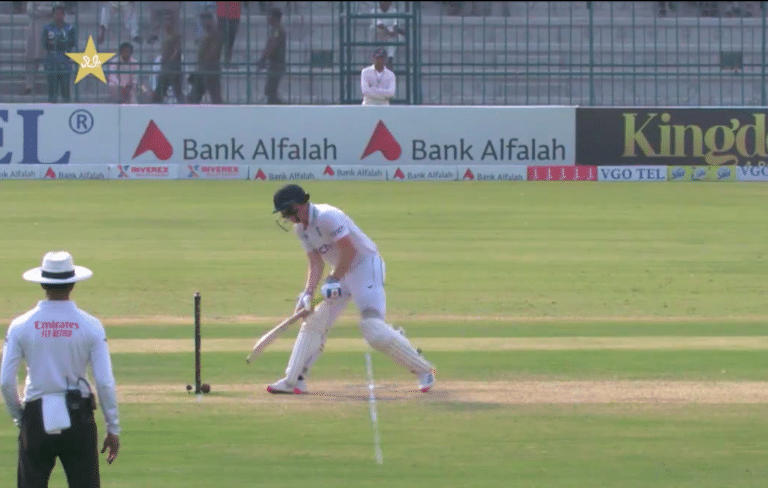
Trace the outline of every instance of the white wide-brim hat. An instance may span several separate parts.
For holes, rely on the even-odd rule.
[[[75,266],[73,258],[70,253],[63,251],[57,252],[47,252],[43,258],[41,266],[29,270],[22,274],[23,279],[27,281],[45,284],[64,284],[78,282],[89,278],[94,274],[90,269],[80,266]]]

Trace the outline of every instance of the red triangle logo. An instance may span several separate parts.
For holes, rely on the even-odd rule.
[[[400,168],[398,167],[395,172],[393,178],[398,178],[403,179],[405,178],[404,174]]]
[[[260,169],[259,169],[254,178],[255,179],[266,180],[267,178],[264,172]]]
[[[133,159],[147,151],[152,151],[159,160],[164,161],[168,160],[173,154],[173,147],[152,119],[149,123],[138,145],[132,158]]]
[[[389,161],[397,160],[402,155],[402,149],[400,145],[381,120],[379,120],[367,145],[360,159],[362,160],[371,154],[378,151]]]
[[[334,175],[336,174],[330,165],[327,165],[323,173],[323,175],[335,176]]]
[[[56,179],[56,175],[52,168],[50,167],[49,167],[45,174],[44,178]]]
[[[474,175],[470,169],[468,167],[464,175],[463,176],[464,179],[468,179],[472,180],[474,179]]]

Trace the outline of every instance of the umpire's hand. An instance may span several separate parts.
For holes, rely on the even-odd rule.
[[[103,447],[100,453],[103,453],[108,450],[107,462],[110,464],[115,460],[118,454],[119,448],[119,436],[115,434],[107,433],[106,438],[105,436]]]

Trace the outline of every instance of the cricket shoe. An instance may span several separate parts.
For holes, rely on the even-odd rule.
[[[305,383],[303,379],[298,380],[295,384],[291,384],[287,382],[285,378],[280,380],[267,386],[267,392],[274,394],[303,394],[307,393],[307,388]]]
[[[436,383],[435,374],[435,370],[431,371],[431,372],[418,375],[419,383],[419,388],[421,392],[425,393],[429,391]]]

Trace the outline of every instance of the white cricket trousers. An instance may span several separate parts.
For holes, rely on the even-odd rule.
[[[383,321],[386,317],[386,295],[384,289],[386,274],[385,264],[379,253],[375,255],[367,255],[353,268],[348,271],[341,281],[342,287],[342,295],[336,299],[328,300],[328,329],[334,324],[338,317],[344,310],[351,298],[361,315],[365,310],[372,310],[377,312]]]

